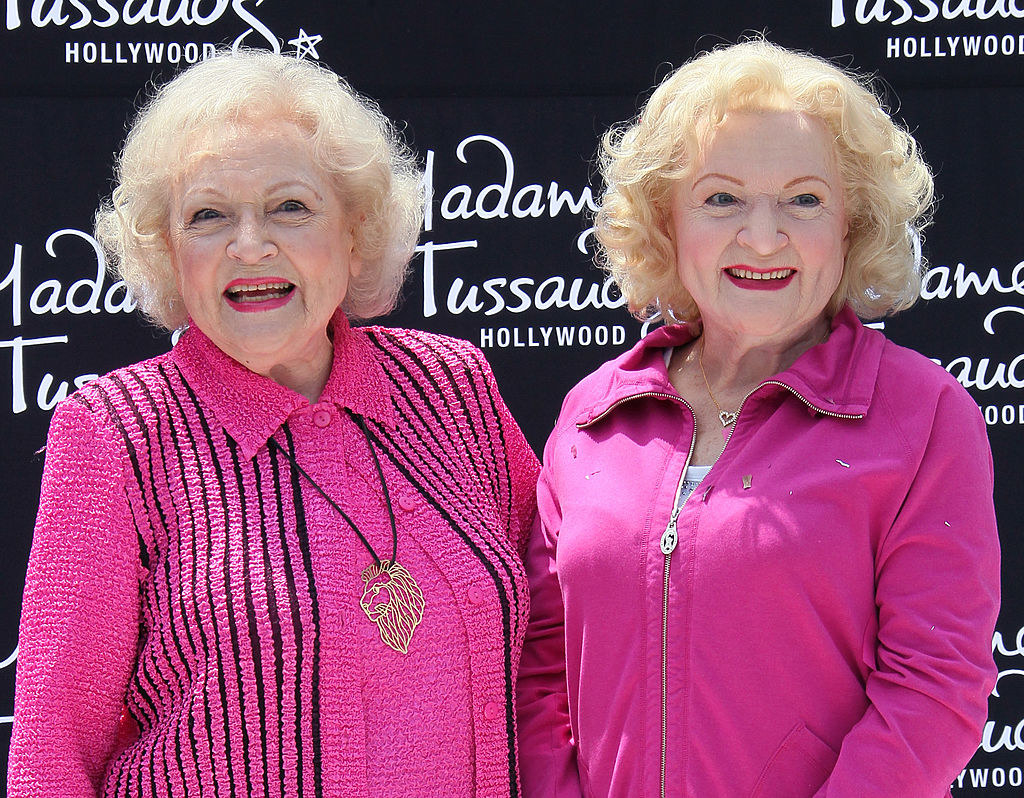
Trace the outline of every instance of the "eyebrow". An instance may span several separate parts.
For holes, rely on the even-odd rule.
[[[721,179],[739,186],[743,186],[744,184],[742,180],[721,173],[711,172],[713,173],[708,173],[701,176],[691,184],[695,187],[705,180],[715,178]]]
[[[324,197],[310,184],[300,179],[288,178],[265,187],[267,194],[274,194],[280,192],[285,192],[293,188],[301,188],[310,192],[320,201],[324,201]],[[211,184],[202,184],[197,188],[193,187],[181,195],[183,200],[187,200],[197,196],[201,198],[209,196],[216,198],[223,198],[230,196]]]
[[[720,179],[738,186],[744,186],[745,184],[742,180],[722,173],[712,172],[700,176],[691,186],[695,187],[705,180],[715,178]],[[819,182],[826,186],[830,187],[831,185],[827,180],[820,176],[816,175],[804,175],[795,178],[787,182],[783,187],[787,189],[804,182],[811,181]]]
[[[821,183],[830,188],[831,184],[823,177],[816,175],[806,175],[795,178],[784,185],[783,188],[789,188],[802,182],[813,181]]]
[[[273,184],[267,187],[268,193],[273,193],[295,187],[302,188],[311,192],[318,200],[322,201],[323,197],[311,184],[303,180],[294,178],[289,178]]]

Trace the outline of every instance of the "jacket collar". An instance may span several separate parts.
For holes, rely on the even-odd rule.
[[[793,392],[810,406],[823,413],[859,417],[866,413],[872,398],[885,339],[881,334],[864,326],[849,307],[845,307],[832,319],[830,335],[827,341],[806,351],[787,369],[763,382],[755,391],[762,391],[766,385],[779,385]],[[699,325],[676,324],[657,328],[632,348],[601,368],[594,376],[587,393],[595,398],[591,404],[585,406],[575,420],[577,425],[585,426],[611,410],[615,404],[646,394],[679,396],[669,381],[663,354],[664,348],[684,345],[699,335]]]
[[[172,351],[171,357],[203,404],[241,449],[245,458],[250,459],[293,413],[316,404],[334,403],[340,410],[346,408],[355,413],[388,425],[394,424],[394,415],[390,384],[365,334],[351,327],[343,312],[338,310],[329,325],[333,342],[333,360],[330,375],[318,402],[312,403],[303,396],[264,376],[251,371],[227,355],[193,324],[185,331]]]

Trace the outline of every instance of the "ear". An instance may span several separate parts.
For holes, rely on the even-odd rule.
[[[363,272],[365,264],[362,257],[354,247],[350,253],[349,262],[349,268],[350,278],[359,278]]]
[[[676,202],[677,194],[681,189],[679,181],[676,181],[670,188],[668,193],[664,200],[657,203],[655,207],[657,212],[662,218],[661,224],[662,230],[671,243],[675,247]]]
[[[361,275],[364,268],[364,262],[357,245],[358,239],[355,225],[349,231],[349,246],[348,269],[350,279],[357,278]],[[365,216],[361,216],[358,224],[365,222]]]

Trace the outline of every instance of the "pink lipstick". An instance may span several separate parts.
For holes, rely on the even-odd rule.
[[[726,277],[736,286],[750,290],[778,290],[785,287],[791,282],[796,270],[787,268],[775,269],[758,269],[744,265],[735,265],[724,270]]]
[[[240,312],[258,312],[276,309],[287,304],[293,295],[295,287],[291,282],[275,276],[269,276],[256,279],[247,278],[232,280],[224,290],[224,298],[232,308]]]

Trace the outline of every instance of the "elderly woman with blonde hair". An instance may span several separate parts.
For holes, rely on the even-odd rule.
[[[483,356],[468,344],[425,333],[349,324],[392,308],[418,234],[422,209],[421,175],[387,119],[328,69],[272,53],[220,54],[187,70],[157,92],[134,123],[119,160],[116,190],[97,218],[97,235],[150,319],[168,329],[185,329],[171,352],[99,378],[60,404],[53,417],[23,607],[8,788],[9,796],[246,796],[508,795],[518,793],[512,697],[527,611],[526,579],[519,559],[534,512],[536,460],[504,405]]]
[[[607,186],[596,221],[605,262],[638,317],[659,315],[668,322],[572,389],[546,447],[538,491],[539,517],[527,551],[532,610],[519,680],[521,770],[525,795],[874,798],[943,796],[978,744],[995,675],[990,648],[999,595],[998,543],[992,499],[993,472],[984,424],[972,398],[941,368],[860,323],[912,305],[920,289],[917,238],[931,205],[932,179],[912,137],[891,120],[867,82],[814,57],[755,40],[701,55],[664,79],[635,121],[615,129],[604,140],[602,164]]]

